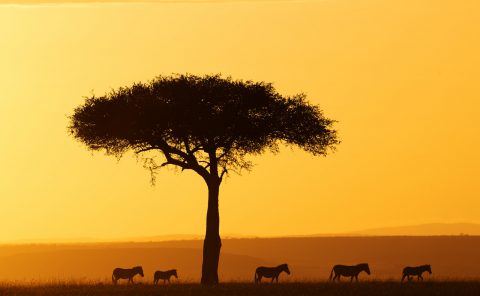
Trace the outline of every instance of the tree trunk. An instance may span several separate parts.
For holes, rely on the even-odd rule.
[[[221,245],[221,241],[219,233],[219,210],[218,203],[220,180],[216,180],[208,183],[208,203],[206,227],[206,235],[204,240],[203,253],[202,274],[201,283],[207,285],[214,284],[218,284],[219,281],[218,276],[218,267]]]

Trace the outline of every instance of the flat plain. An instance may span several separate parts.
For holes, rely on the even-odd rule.
[[[413,237],[391,236],[393,237],[330,237],[223,239],[218,273],[222,282],[253,282],[254,270],[259,266],[274,266],[284,263],[288,263],[292,275],[281,274],[279,282],[322,282],[328,279],[333,265],[338,264],[352,265],[365,262],[370,265],[371,276],[361,273],[359,277],[360,281],[373,280],[387,280],[400,281],[403,267],[431,264],[433,273],[424,275],[426,281],[473,280],[480,280],[480,236],[447,236]],[[137,283],[152,284],[154,271],[159,270],[178,269],[179,283],[198,283],[200,279],[202,252],[202,240],[179,240],[175,241],[153,242],[42,244],[0,245],[0,282],[42,282],[56,280],[62,281],[111,282],[112,270],[117,267],[128,268],[139,265],[143,266],[145,278],[135,277]]]

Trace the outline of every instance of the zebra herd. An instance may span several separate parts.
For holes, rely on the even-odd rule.
[[[357,282],[358,280],[358,275],[363,271],[370,275],[370,269],[368,263],[363,263],[351,266],[345,265],[335,265],[332,269],[329,278],[330,281],[340,280],[341,276],[350,277],[350,281],[353,281],[354,277]],[[276,267],[257,267],[254,278],[256,284],[261,282],[262,277],[271,278],[272,283],[275,279],[278,283],[278,278],[281,272],[285,272],[290,275],[290,271],[287,264],[283,264]],[[420,265],[422,266],[410,267],[405,267],[402,272],[402,277],[401,281],[403,282],[406,276],[409,282],[412,280],[412,277],[417,276],[417,280],[423,280],[422,274],[425,272],[429,272],[429,274],[432,274],[431,267],[430,265]]]
[[[332,268],[329,279],[331,281],[340,280],[341,276],[349,277],[352,282],[354,278],[358,282],[358,275],[363,271],[370,275],[370,269],[368,263],[362,263],[353,266],[343,265],[336,265]],[[278,283],[279,275],[284,272],[290,275],[290,271],[287,264],[282,264],[275,267],[268,267],[260,266],[255,270],[254,279],[254,283],[260,283],[263,278],[270,278],[272,283],[275,281]],[[143,269],[140,265],[129,269],[117,268],[113,269],[112,278],[112,282],[116,285],[119,279],[128,279],[128,283],[133,283],[133,278],[138,274],[142,277],[144,277]],[[422,266],[410,267],[405,267],[402,272],[402,276],[401,281],[403,282],[406,277],[408,281],[411,281],[416,275],[418,280],[423,280],[422,274],[425,272],[432,274],[431,267],[430,265],[420,265]],[[159,280],[163,280],[165,284],[173,276],[178,279],[177,270],[175,269],[165,271],[155,271],[154,276],[154,284],[157,285]]]
[[[112,275],[112,282],[116,285],[119,279],[128,279],[128,283],[133,283],[133,279],[137,274],[144,278],[143,268],[141,266],[137,266],[129,269],[119,268],[114,268]],[[163,280],[165,285],[166,281],[170,282],[170,278],[173,276],[178,279],[177,270],[175,269],[165,271],[155,271],[154,276],[154,284],[157,285],[159,280]]]

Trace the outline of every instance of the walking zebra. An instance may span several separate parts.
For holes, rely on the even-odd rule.
[[[254,275],[254,279],[255,283],[260,283],[262,278],[263,277],[270,278],[272,279],[272,283],[275,279],[278,284],[278,278],[281,272],[283,271],[290,275],[290,271],[287,264],[282,264],[276,267],[264,267],[262,266],[257,268]]]
[[[175,269],[171,269],[173,270],[163,271],[156,271],[154,274],[154,283],[155,285],[159,283],[158,282],[161,278],[164,282],[164,284],[165,284],[167,280],[170,284],[170,280],[171,276],[176,276],[174,277],[178,279],[177,270]]]
[[[402,273],[402,277],[401,282],[402,280],[402,283],[406,276],[407,278],[408,279],[406,280],[411,281],[411,276],[417,276],[418,281],[419,280],[423,280],[422,273],[425,272],[429,272],[429,274],[432,274],[431,267],[431,265],[420,265],[422,266],[410,267],[406,267],[404,268]]]
[[[330,280],[335,281],[338,277],[338,281],[340,281],[340,277],[342,276],[351,278],[352,282],[354,277],[358,282],[358,276],[360,272],[364,271],[369,275],[370,275],[370,271],[369,267],[367,263],[361,263],[363,264],[358,264],[353,266],[339,265],[335,265],[332,269],[329,279]],[[332,274],[336,274],[335,275],[332,280]]]
[[[128,279],[128,283],[133,283],[133,277],[137,274],[138,274],[143,277],[144,277],[143,270],[141,266],[137,266],[130,269],[116,268],[113,270],[112,277],[112,282],[117,285],[118,280],[121,279]]]

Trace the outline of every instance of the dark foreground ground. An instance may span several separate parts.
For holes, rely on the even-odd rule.
[[[228,283],[213,287],[203,287],[198,284],[185,284],[161,285],[157,286],[142,284],[113,286],[113,285],[100,283],[96,284],[81,284],[63,283],[41,284],[21,284],[11,283],[0,284],[0,295],[64,295],[93,296],[114,295],[118,296],[143,295],[181,296],[194,295],[207,295],[212,296],[219,295],[297,295],[360,296],[368,296],[383,295],[387,296],[406,295],[410,296],[445,295],[459,296],[468,295],[476,296],[480,295],[480,281],[430,282],[416,283],[404,283],[383,281],[381,282],[338,283],[295,283],[265,284],[255,285],[251,283]]]

